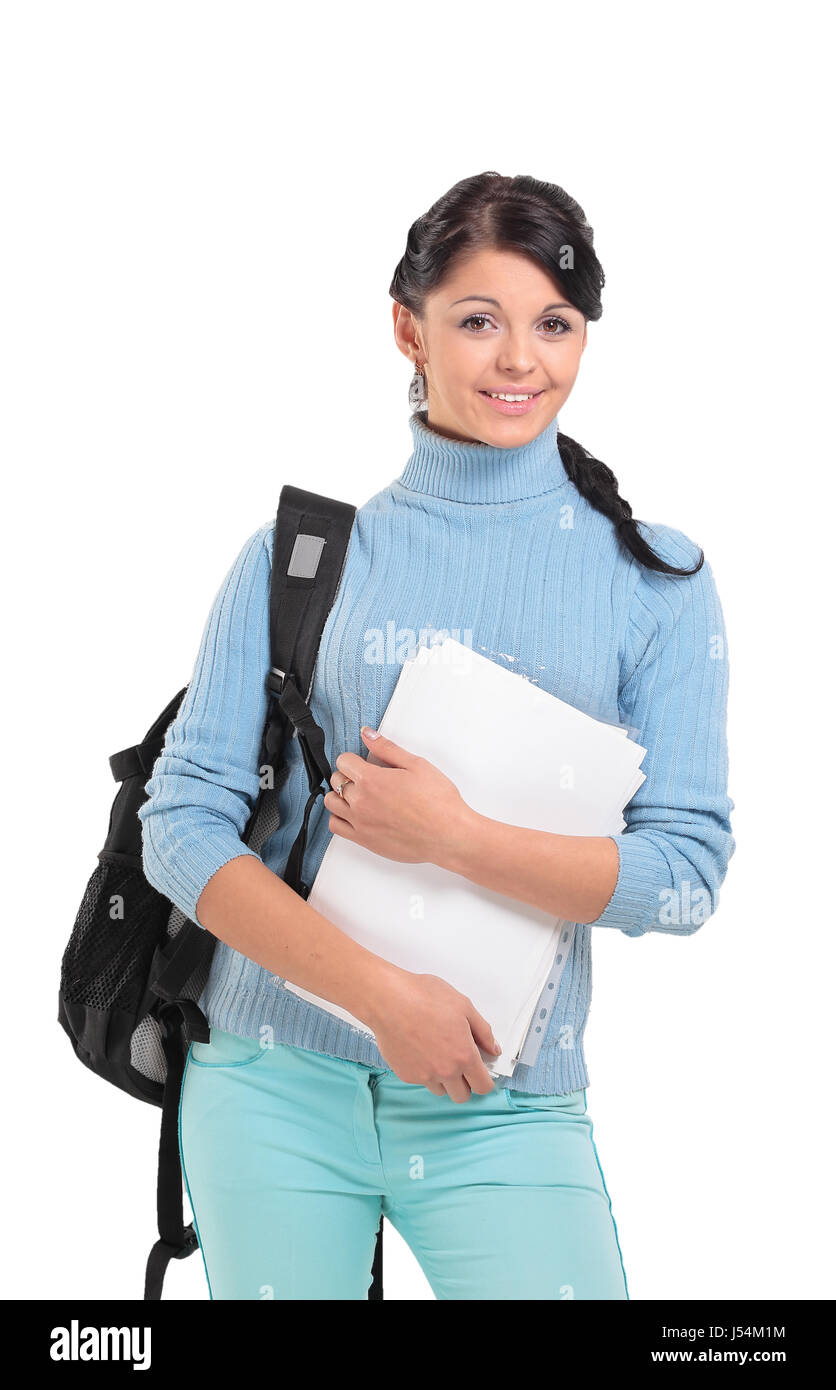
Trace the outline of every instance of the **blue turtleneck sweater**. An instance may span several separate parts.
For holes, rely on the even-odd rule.
[[[620,868],[612,898],[596,922],[578,925],[537,1061],[496,1084],[548,1095],[588,1085],[582,1038],[590,1005],[592,938],[599,928],[616,928],[632,938],[652,930],[688,936],[713,912],[735,843],[731,834],[726,731],[728,667],[723,616],[708,560],[693,578],[667,576],[641,565],[620,547],[613,524],[584,500],[566,474],[556,443],[558,420],[517,449],[451,441],[432,430],[423,412],[411,416],[412,450],[400,475],[357,509],[341,581],[323,633],[310,701],[332,766],[342,750],[366,756],[360,725],[378,727],[410,647],[427,630],[443,630],[594,717],[623,724],[647,752],[641,767],[646,779],[625,812],[626,830],[616,838]],[[191,682],[145,788],[149,798],[141,809],[144,871],[149,881],[195,922],[197,900],[212,875],[234,856],[253,853],[240,838],[258,794],[261,735],[266,713],[265,677],[269,669],[269,597],[274,519],[248,538],[222,583],[205,626]],[[254,1038],[269,1024],[273,1040],[379,1067],[387,1065],[369,1037],[284,988],[281,979],[220,941],[201,1004],[211,1026]],[[301,822],[309,787],[296,738],[286,746],[291,770],[279,793],[280,827],[262,848],[261,858],[280,875]],[[680,530],[643,524],[643,535],[670,564],[691,567],[700,551]],[[303,876],[311,884],[331,835],[321,797],[311,817]]]

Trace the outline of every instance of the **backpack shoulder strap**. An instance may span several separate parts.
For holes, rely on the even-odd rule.
[[[269,701],[260,766],[272,770],[274,789],[284,764],[284,744],[289,737],[297,736],[309,781],[309,794],[301,827],[289,854],[283,878],[300,896],[307,897],[309,887],[301,878],[310,815],[317,798],[329,789],[331,770],[325,750],[325,737],[309,706],[317,657],[327,617],[334,603],[345,562],[356,510],[352,505],[287,484],[282,489],[275,525],[270,604],[271,669],[266,678]],[[247,843],[258,849],[272,829],[259,814],[258,823]]]
[[[315,663],[326,618],[333,604],[343,569],[356,510],[352,505],[286,484],[282,489],[275,525],[270,607],[271,648],[273,672],[267,688],[277,694],[288,674],[293,677],[296,688],[306,701],[310,698]]]

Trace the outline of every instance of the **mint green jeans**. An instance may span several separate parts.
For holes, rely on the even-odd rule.
[[[402,1081],[392,1072],[279,1043],[265,1047],[255,1040],[212,1029],[210,1043],[190,1045],[180,1098],[179,1141],[185,1182],[212,1299],[366,1300],[380,1214],[396,1228],[417,1258],[437,1299],[592,1299],[629,1299],[614,1219],[592,1135],[585,1090],[545,1097],[504,1088],[457,1103]]]

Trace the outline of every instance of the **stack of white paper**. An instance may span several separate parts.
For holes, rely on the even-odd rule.
[[[626,736],[626,729],[594,719],[453,638],[420,647],[403,666],[379,729],[382,734],[432,762],[454,782],[466,802],[481,814],[511,824],[568,835],[617,835],[626,827],[622,812],[645,777],[638,769],[646,751]],[[532,1016],[547,980],[555,985],[570,950],[574,924],[562,922],[539,909],[480,886],[434,864],[400,863],[336,835],[332,836],[307,901],[362,946],[412,972],[437,974],[469,997],[490,1024],[503,1052],[498,1059],[482,1054],[489,1071],[496,1076],[510,1076],[532,1025]],[[286,981],[287,988],[373,1037],[367,1025],[336,1005]],[[536,1050],[529,1041],[526,1062]]]

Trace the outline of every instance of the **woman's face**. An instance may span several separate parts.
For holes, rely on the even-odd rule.
[[[544,430],[570,394],[587,340],[584,316],[567,301],[564,293],[535,262],[515,252],[486,249],[473,254],[452,269],[441,286],[429,296],[421,320],[397,303],[392,306],[396,341],[404,355],[423,364],[428,390],[428,422],[436,431],[454,439],[475,440],[504,447],[523,445]],[[532,401],[509,405],[490,399],[489,393],[534,394]]]

